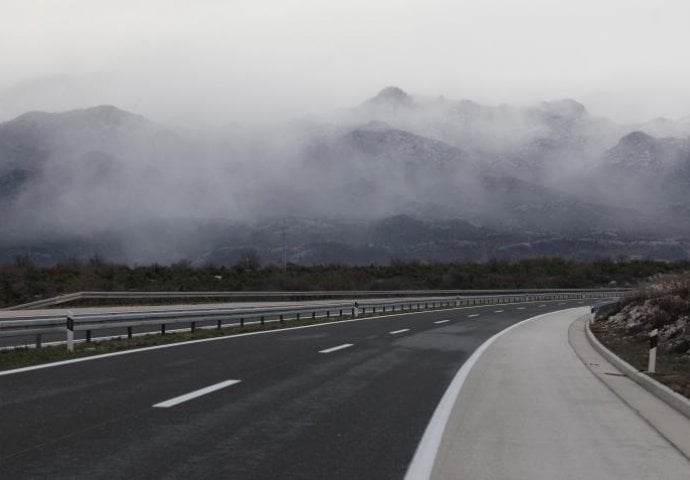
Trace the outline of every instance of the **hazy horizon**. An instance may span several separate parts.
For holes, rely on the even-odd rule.
[[[372,4],[359,0],[338,6],[310,0],[261,1],[248,4],[212,0],[190,4],[179,1],[90,1],[50,2],[7,0],[0,23],[0,46],[4,67],[0,71],[0,121],[4,121],[30,110],[61,111],[108,103],[164,123],[222,128],[235,123],[272,123],[355,106],[388,85],[396,85],[413,94],[473,100],[483,104],[530,105],[541,101],[571,98],[584,104],[591,113],[622,123],[644,122],[657,117],[680,118],[690,116],[689,65],[682,61],[690,36],[684,21],[690,17],[690,4],[682,1],[609,1],[604,4],[589,0],[571,4],[545,0],[476,2],[426,1],[385,1]]]

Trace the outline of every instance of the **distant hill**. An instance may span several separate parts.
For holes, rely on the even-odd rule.
[[[690,233],[690,139],[686,137],[655,137],[654,131],[684,133],[685,121],[658,120],[630,127],[591,116],[583,105],[570,99],[545,102],[527,107],[481,105],[471,101],[410,95],[397,87],[389,87],[355,107],[318,118],[304,119],[269,129],[238,129],[221,134],[179,130],[109,105],[60,113],[30,112],[0,125],[0,261],[28,252],[44,263],[96,254],[119,261],[168,263],[185,258],[195,262],[233,263],[251,248],[267,261],[280,261],[283,252],[282,231],[286,233],[289,260],[304,263],[336,262],[355,263],[387,262],[396,258],[441,261],[562,255],[580,259],[604,256],[687,258]]]

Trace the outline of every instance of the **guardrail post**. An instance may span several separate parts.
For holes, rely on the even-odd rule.
[[[315,319],[316,318],[316,314],[314,310],[312,313],[312,319]]]
[[[356,316],[355,312],[355,308],[352,308],[352,309],[351,313],[354,318]]]
[[[244,326],[244,317],[241,317],[240,320],[240,326]]]
[[[222,320],[218,320],[217,323],[217,329],[220,330],[222,326]]]
[[[284,324],[284,319],[283,314],[280,314],[279,319],[280,323],[283,324]]]
[[[262,316],[261,315],[260,320],[261,325],[264,325],[265,323],[265,318],[266,317]]]
[[[326,312],[326,317],[329,318],[330,318],[330,312],[328,309]]]
[[[35,338],[35,346],[37,349],[42,347],[42,338],[41,334],[37,334]]]
[[[299,321],[300,319],[300,313],[298,313],[300,312],[296,313],[296,320]]]
[[[127,328],[127,335],[128,339],[132,340],[132,327],[130,326],[128,327]]]
[[[386,313],[386,306],[381,307],[383,308],[383,313]]]
[[[343,317],[343,311],[341,308],[339,312],[339,317]]]
[[[86,342],[89,343],[91,342],[91,330],[86,330]]]
[[[68,351],[73,352],[74,350],[74,318],[71,311],[67,313],[66,326],[66,337],[67,347]]]
[[[191,333],[195,333],[196,326],[196,322],[191,322],[191,327],[190,329]]]
[[[161,324],[161,335],[165,335],[166,333],[166,326],[165,324]]]

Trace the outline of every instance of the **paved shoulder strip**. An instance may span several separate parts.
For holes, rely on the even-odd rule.
[[[154,408],[169,408],[180,404],[199,397],[239,383],[241,381],[232,379],[233,380],[227,380],[204,388],[158,403],[153,405]]]
[[[523,324],[543,317],[550,314],[542,314],[521,321],[495,334],[478,347],[462,366],[447,389],[434,412],[430,421],[424,433],[406,473],[405,480],[424,480],[430,477],[443,435],[454,405],[462,387],[470,371],[487,348],[500,337],[515,328]]]

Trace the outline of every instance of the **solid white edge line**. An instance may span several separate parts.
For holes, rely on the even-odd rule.
[[[472,314],[468,315],[468,318],[477,317],[481,315],[479,314]]]
[[[390,331],[389,334],[393,335],[406,332],[411,330],[408,328],[404,329],[403,329],[392,331]]]
[[[435,324],[441,324],[449,322],[451,320],[442,320],[433,322]]]
[[[503,310],[498,310],[494,311],[494,313],[501,313],[505,311]]]
[[[350,319],[318,324],[290,327],[274,330],[268,330],[194,340],[184,341],[161,345],[131,349],[103,354],[81,357],[73,359],[35,365],[8,370],[0,371],[0,376],[4,376],[55,367],[119,356],[133,354],[161,349],[179,347],[201,343],[217,341],[225,341],[248,336],[270,334],[277,334],[302,329],[322,327],[327,327],[347,323],[363,321],[387,319],[400,316],[415,315],[422,313],[433,313],[429,310],[416,311],[368,317]],[[477,305],[475,306],[468,306],[454,307],[443,309],[444,311],[457,310],[464,310],[478,308],[486,308],[496,306],[494,305]],[[537,302],[522,302],[532,304]]]
[[[169,408],[185,402],[230,386],[241,382],[239,380],[228,380],[199,389],[170,399],[153,405],[153,408]]]
[[[320,353],[325,354],[333,352],[347,348],[351,347],[355,344],[343,344],[341,345],[322,350],[317,353]]]
[[[484,352],[494,341],[511,330],[525,323],[556,313],[561,313],[571,310],[575,310],[583,307],[576,307],[542,314],[523,320],[495,334],[479,346],[458,371],[437,406],[427,426],[405,475],[404,480],[424,480],[430,478],[438,451],[447,425],[454,406],[457,400],[463,385],[471,370]]]

